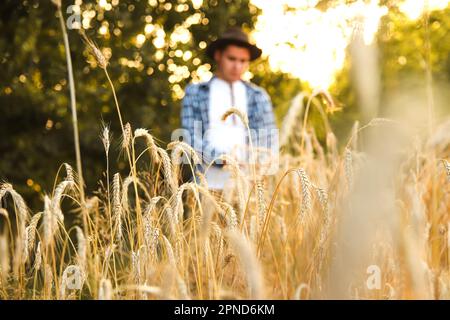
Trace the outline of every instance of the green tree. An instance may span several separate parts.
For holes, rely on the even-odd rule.
[[[250,31],[260,11],[246,0],[205,0],[198,6],[196,1],[177,0],[171,1],[158,0],[110,1],[103,7],[96,1],[83,1],[81,8],[82,25],[90,25],[86,32],[110,59],[109,72],[114,83],[125,122],[129,122],[133,128],[147,127],[163,146],[169,141],[171,131],[179,126],[180,103],[185,85],[197,77],[200,71],[210,69],[212,62],[207,59],[203,50],[208,42],[215,39],[229,26],[238,25]],[[58,167],[64,162],[75,165],[75,160],[64,47],[55,7],[52,3],[35,0],[4,0],[0,5],[0,71],[0,103],[2,114],[0,118],[0,148],[2,156],[0,163],[0,179],[9,180],[31,205],[40,205],[39,198],[43,192],[51,192]],[[111,174],[126,168],[126,161],[120,154],[120,130],[111,92],[103,73],[89,54],[77,30],[68,30],[74,69],[83,171],[88,190],[95,189],[105,167],[103,147],[99,137],[102,120],[111,126],[114,142],[111,151]],[[299,82],[279,73],[272,74],[266,62],[252,66],[255,83],[264,85],[273,97],[274,105],[285,109]],[[70,5],[75,2],[63,0],[63,12]]]

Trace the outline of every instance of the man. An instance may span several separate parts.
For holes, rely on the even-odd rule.
[[[254,147],[264,147],[274,150],[278,145],[278,137],[270,98],[264,89],[242,79],[243,74],[248,70],[249,63],[260,57],[262,52],[257,46],[249,42],[248,36],[238,26],[229,29],[219,38],[208,46],[205,53],[216,62],[216,70],[214,75],[209,81],[196,84],[189,84],[186,88],[182,105],[181,118],[182,127],[189,132],[189,143],[199,154],[203,161],[203,165],[197,168],[203,172],[210,163],[213,165],[205,172],[208,188],[219,191],[223,190],[230,177],[229,172],[223,169],[224,161],[219,160],[221,155],[227,155],[233,157],[241,164],[248,163],[248,156],[252,151],[248,149],[249,143],[248,130],[241,120],[234,114],[222,121],[222,115],[228,110],[233,107],[248,115],[248,122]]]

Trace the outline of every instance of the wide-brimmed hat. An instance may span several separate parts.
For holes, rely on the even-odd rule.
[[[233,44],[244,47],[248,48],[250,52],[250,60],[254,60],[260,57],[262,53],[262,50],[258,48],[255,44],[250,43],[248,36],[241,28],[237,27],[232,27],[227,30],[216,40],[210,43],[206,50],[206,54],[212,59],[214,59],[214,54],[217,49],[222,48],[229,44]]]

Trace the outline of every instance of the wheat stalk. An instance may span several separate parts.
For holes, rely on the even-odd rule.
[[[29,225],[26,229],[27,237],[28,240],[27,245],[28,250],[30,251],[33,249],[35,241],[36,235],[37,225],[39,221],[43,214],[42,212],[35,214],[32,218]]]
[[[225,121],[230,115],[234,114],[238,116],[244,125],[248,127],[249,123],[247,115],[242,111],[240,109],[234,108],[230,108],[221,116],[222,121]]]
[[[50,198],[46,195],[44,197],[43,226],[43,242],[44,246],[48,246],[51,242],[56,231],[57,225],[57,218],[53,213],[51,209],[51,202]]]
[[[170,159],[167,153],[164,149],[158,147],[158,152],[162,160],[164,177],[166,182],[170,189],[172,193],[176,193],[178,186],[178,181],[174,179],[173,174],[172,164]]]
[[[310,213],[312,206],[311,185],[311,183],[308,176],[303,168],[297,169],[298,177],[299,175],[302,191],[302,203],[300,215],[300,221],[305,221],[306,215]]]
[[[131,254],[132,256],[132,269],[134,277],[134,280],[135,284],[139,285],[141,282],[141,269],[140,256],[140,252],[139,250],[136,252],[133,251]]]
[[[57,6],[58,9],[61,8],[61,0],[51,0],[54,5]]]
[[[78,126],[77,112],[76,105],[76,98],[75,85],[73,73],[72,61],[70,53],[70,48],[68,35],[66,30],[65,23],[63,15],[61,8],[61,0],[51,0],[57,7],[58,14],[61,28],[63,34],[64,46],[66,55],[66,59],[68,70],[68,74],[70,93],[70,99],[72,118],[72,122],[74,134],[74,139],[76,159],[77,169],[79,177],[79,187],[81,199],[81,203],[84,204],[85,199],[84,192],[84,183],[81,157],[79,137]]]
[[[296,300],[301,300],[302,293],[303,291],[307,291],[309,294],[310,288],[308,284],[302,283],[296,288],[293,299]]]
[[[167,145],[167,150],[172,150],[172,163],[178,165],[180,164],[181,157],[183,153],[191,157],[192,157],[193,163],[193,164],[197,164],[201,163],[201,162],[200,158],[195,150],[188,144],[182,141],[173,141]]]
[[[77,226],[76,228],[75,226],[77,238],[77,261],[78,265],[80,266],[82,270],[86,270],[87,260],[87,242],[82,230]]]
[[[236,182],[236,189],[239,201],[239,221],[242,221],[244,215],[246,203],[246,196],[248,193],[247,187],[244,175],[241,170],[236,160],[232,158],[227,155],[221,155],[221,159],[227,162],[226,163],[225,169],[231,171]]]
[[[105,125],[103,125],[103,128],[101,136],[101,140],[104,147],[105,153],[108,154],[109,152],[110,147],[111,143],[111,136],[109,127]]]
[[[284,245],[287,241],[288,237],[287,233],[287,229],[286,225],[285,220],[282,216],[278,215],[276,217],[280,230],[280,239]]]
[[[234,248],[236,252],[239,257],[245,273],[246,274],[248,289],[249,287],[249,299],[262,299],[265,295],[264,286],[264,282],[261,268],[260,264],[255,255],[255,251],[250,243],[240,232],[232,230],[227,231],[227,236]]]
[[[53,213],[58,219],[62,224],[64,220],[64,218],[60,205],[62,199],[65,194],[64,192],[66,191],[70,191],[75,186],[75,182],[72,180],[65,180],[61,182],[60,182],[54,192],[54,194],[51,201],[51,209]]]
[[[446,171],[449,182],[450,182],[450,164],[447,160],[443,159],[441,160],[444,167]]]
[[[35,254],[34,266],[33,266],[36,271],[40,270],[42,262],[41,241],[40,243],[39,241],[36,249]]]
[[[105,279],[103,277],[100,281],[99,286],[98,296],[98,300],[112,300],[113,296],[113,291],[111,282],[109,279]]]
[[[228,228],[231,229],[237,228],[238,224],[238,221],[237,216],[234,209],[230,204],[225,202],[221,202],[220,205],[224,210]]]
[[[264,196],[264,184],[263,180],[259,179],[256,181],[256,185],[258,208],[258,227],[261,228],[265,220],[267,210],[265,201]]]
[[[152,159],[156,162],[154,163],[159,163],[161,160],[160,156],[158,152],[158,148],[154,140],[153,136],[149,133],[147,129],[139,128],[135,130],[134,134],[134,138],[142,137],[145,138],[146,144]]]
[[[252,157],[251,161],[253,165],[252,167],[253,169],[253,178],[255,183],[257,179],[256,170],[256,162],[255,151],[253,145],[251,132],[250,130],[248,117],[246,113],[236,108],[230,108],[221,117],[222,121],[225,121],[230,115],[234,114],[238,116],[245,127],[246,127],[250,146]]]
[[[113,217],[113,221],[115,226],[117,241],[121,242],[123,234],[122,233],[122,213],[121,192],[120,179],[120,175],[121,174],[117,173],[113,175],[113,197],[112,201]]]
[[[200,159],[195,150],[188,144],[184,142],[180,141],[174,141],[169,143],[166,150],[172,150],[171,157],[173,173],[173,179],[178,182],[179,170],[180,170],[179,166],[182,162],[183,154],[192,159],[192,163],[190,163],[192,167],[196,165],[201,163]],[[193,175],[196,173],[192,170]]]
[[[0,278],[2,282],[6,280],[10,271],[10,256],[9,252],[8,239],[6,235],[2,234],[0,236]]]
[[[24,232],[26,223],[28,220],[28,211],[29,211],[21,195],[15,191],[12,185],[8,183],[1,183],[0,186],[0,202],[4,196],[8,193],[10,194],[12,198],[17,211],[17,215],[19,219],[19,224],[20,232]]]
[[[353,175],[354,177],[353,168],[353,158],[352,151],[348,148],[346,148],[345,151],[345,160],[344,165],[346,178],[349,189],[351,189],[353,185]]]
[[[80,33],[83,38],[87,44],[90,51],[96,60],[100,68],[106,70],[107,66],[109,65],[109,61],[108,59],[102,52],[94,43],[91,39],[88,38],[84,32],[84,30],[81,30]]]
[[[172,265],[175,269],[176,267],[176,261],[175,256],[172,245],[171,244],[169,240],[163,235],[163,239],[165,246],[167,257],[170,265]]]

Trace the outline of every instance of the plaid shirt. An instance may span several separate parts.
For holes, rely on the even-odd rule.
[[[181,125],[189,134],[191,145],[202,158],[205,163],[208,163],[220,156],[219,152],[205,141],[205,132],[209,127],[209,90],[211,81],[194,84],[189,84],[185,90],[185,95],[182,102],[181,119]],[[266,91],[260,87],[247,81],[243,81],[246,87],[247,101],[247,113],[253,146],[263,146],[267,148],[278,148],[278,131],[276,126],[270,98]],[[247,145],[249,141],[247,135]]]

